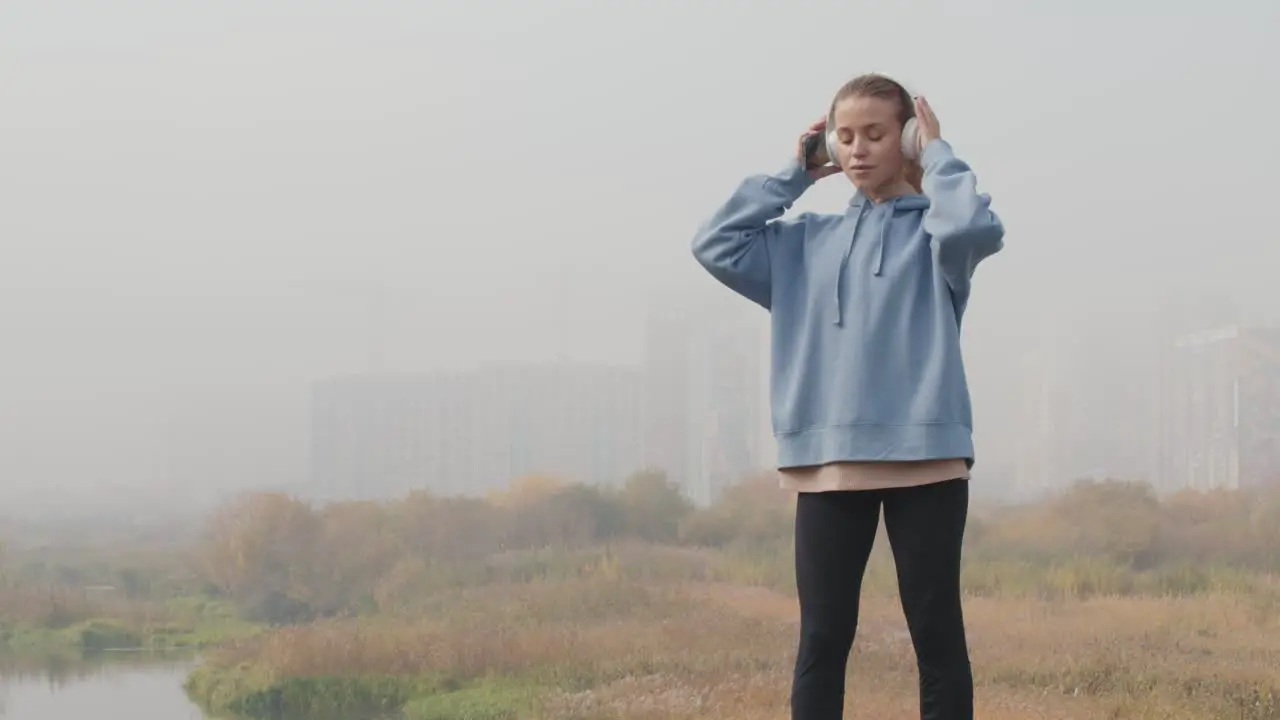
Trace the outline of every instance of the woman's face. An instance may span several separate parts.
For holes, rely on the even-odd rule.
[[[853,96],[841,100],[836,104],[833,115],[833,128],[836,133],[838,162],[846,175],[860,191],[867,192],[892,186],[903,178],[904,159],[901,153],[901,135],[902,129],[897,102],[875,97]]]

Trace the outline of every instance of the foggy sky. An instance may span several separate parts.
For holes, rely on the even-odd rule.
[[[745,175],[778,169],[841,82],[862,71],[885,71],[928,96],[953,147],[973,166],[1007,227],[1006,250],[980,268],[964,327],[982,443],[996,444],[1009,421],[997,412],[1009,367],[1045,330],[1101,338],[1150,332],[1155,312],[1177,305],[1222,319],[1280,320],[1272,277],[1280,263],[1275,168],[1280,159],[1274,79],[1280,60],[1280,5],[1259,0],[1216,3],[986,0],[892,2],[672,0],[625,2],[478,0],[217,0],[5,0],[0,9],[0,499],[140,487],[192,494],[169,469],[201,462],[223,468],[227,486],[300,480],[307,383],[324,375],[373,369],[428,369],[557,357],[606,362],[638,362],[645,311],[654,298],[705,308],[723,292],[689,257],[691,233]],[[841,177],[813,189],[795,209],[840,211],[851,190]]]

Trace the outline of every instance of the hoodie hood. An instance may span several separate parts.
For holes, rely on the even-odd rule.
[[[849,202],[850,208],[846,217],[853,217],[853,229],[837,270],[835,289],[835,326],[843,324],[842,286],[852,252],[861,231],[865,237],[869,233],[873,235],[876,244],[873,250],[870,268],[872,276],[878,276],[882,274],[885,246],[893,219],[899,212],[912,211],[922,211],[928,208],[930,203],[927,197],[917,194],[902,195],[877,203],[858,191]]]

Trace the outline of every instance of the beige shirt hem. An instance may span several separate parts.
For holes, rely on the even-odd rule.
[[[969,469],[964,458],[938,460],[891,462],[837,462],[824,465],[781,469],[778,472],[781,489],[799,492],[818,492],[875,490],[917,486],[957,479],[969,479]]]

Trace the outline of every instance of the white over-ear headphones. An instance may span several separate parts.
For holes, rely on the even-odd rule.
[[[901,135],[901,151],[904,158],[911,160],[918,160],[920,156],[918,123],[914,113],[914,101],[917,96],[911,89],[904,84],[899,82],[906,92],[907,97],[903,100],[911,103],[912,116],[904,124]],[[838,135],[834,127],[834,118],[835,102],[831,107],[827,118],[826,149],[831,164],[839,165],[837,150],[839,143]]]

